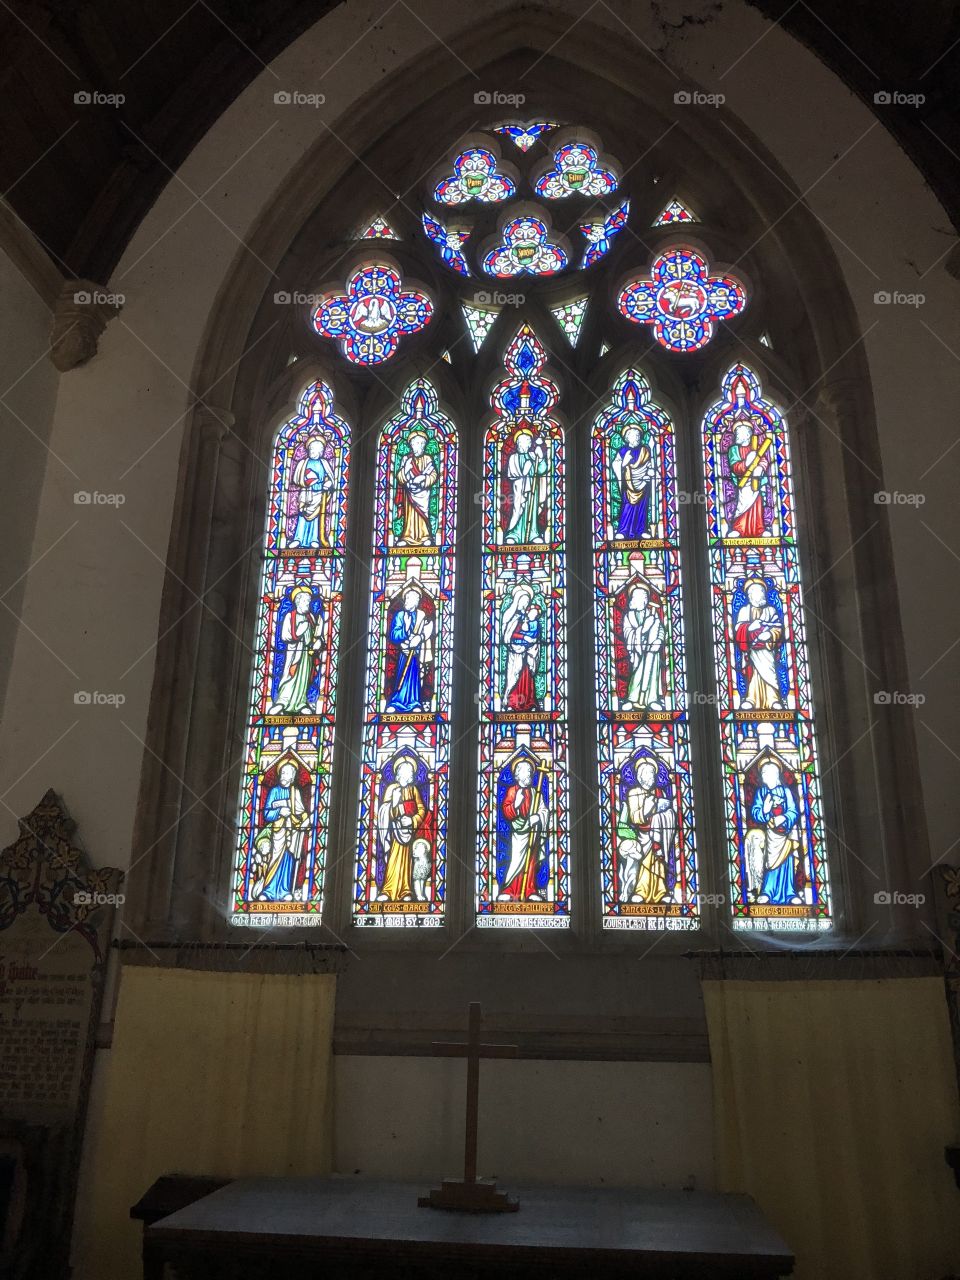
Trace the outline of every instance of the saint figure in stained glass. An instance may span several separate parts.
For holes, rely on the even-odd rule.
[[[292,472],[295,521],[291,537],[287,545],[291,547],[317,548],[330,546],[328,499],[334,485],[332,443],[319,436],[311,436],[295,453],[295,458],[299,455]]]
[[[420,712],[429,706],[432,681],[434,625],[433,618],[433,603],[414,583],[406,588],[390,620],[389,639],[391,646],[387,667],[390,692],[387,707],[388,711],[396,713]]]
[[[677,822],[669,770],[645,747],[624,766],[618,780],[620,808],[617,820],[617,849],[619,861],[619,898],[621,902],[661,904],[672,894],[676,880],[675,839]]]
[[[651,514],[651,501],[655,479],[655,469],[648,431],[637,425],[630,425],[623,430],[623,442],[617,450],[611,466],[619,489],[620,510],[616,528],[616,537],[626,539],[640,539],[646,534]]]
[[[287,759],[277,767],[267,771],[263,778],[264,801],[261,826],[254,840],[250,887],[250,895],[253,899],[268,902],[291,902],[301,884],[305,837],[310,824],[309,773],[292,760]]]
[[[513,437],[512,446],[504,449],[504,541],[513,544],[528,544],[542,540],[542,512],[545,507],[547,490],[547,459],[543,445],[530,430],[522,429]]]
[[[317,674],[324,641],[324,614],[321,599],[307,585],[297,585],[287,593],[278,614],[273,701],[269,708],[269,715],[315,714],[317,699]]]
[[[752,539],[769,534],[770,512],[771,503],[768,494],[768,485],[773,437],[764,428],[762,421],[745,416],[733,425],[732,436],[727,453],[727,474],[729,535]]]
[[[792,781],[793,773],[769,753],[747,772],[745,791],[749,814],[749,821],[744,840],[744,847],[750,899],[760,905],[786,906],[803,904],[801,878],[804,874],[796,856],[800,848],[800,812]]]
[[[435,542],[435,514],[431,517],[431,501],[434,487],[439,476],[435,460],[427,450],[428,438],[423,432],[413,432],[407,437],[406,450],[397,468],[397,482],[396,503],[400,528],[395,544],[399,546],[426,546]]]
[[[656,712],[663,708],[664,656],[665,636],[661,613],[649,583],[643,581],[629,589],[627,608],[623,611],[622,628],[623,642],[629,664],[629,678],[622,706],[623,710],[639,709]]]
[[[734,594],[732,605],[734,613],[734,633],[737,650],[737,676],[741,710],[778,710],[782,708],[789,681],[784,652],[784,621],[779,596],[772,584],[768,585],[763,579],[754,578],[746,581]]]
[[[389,762],[384,772],[376,819],[378,841],[377,900],[396,902],[423,901],[426,897],[425,887],[431,864],[430,842],[422,836],[427,827],[430,807],[424,794],[428,787],[428,773],[425,765],[412,754],[403,752]]]
[[[522,755],[503,769],[498,780],[499,813],[498,832],[498,901],[513,901],[538,902],[543,900],[543,891],[549,878],[548,841],[549,790],[547,773],[539,760]]]
[[[504,679],[501,701],[504,709],[513,712],[532,712],[540,707],[537,685],[540,672],[544,614],[543,603],[535,598],[534,592],[525,582],[516,586],[506,599],[500,625],[501,643],[504,655],[503,663]]]

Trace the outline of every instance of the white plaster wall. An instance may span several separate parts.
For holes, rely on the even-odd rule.
[[[37,512],[46,469],[62,468],[63,463],[47,451],[59,376],[48,357],[51,316],[49,305],[0,246],[0,495],[0,546],[3,550],[0,562],[0,709],[3,705],[16,642],[22,604],[27,586],[36,529]],[[0,773],[0,793],[13,780]],[[42,530],[37,539],[38,553],[44,545]],[[13,822],[17,811],[5,816]]]
[[[538,1183],[713,1189],[710,1064],[638,1062],[491,1061],[481,1064],[479,1174],[502,1177],[508,1184]],[[462,1170],[466,1066],[462,1060],[409,1057],[335,1057],[335,1172],[429,1183]]]

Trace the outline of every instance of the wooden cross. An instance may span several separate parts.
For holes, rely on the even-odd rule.
[[[418,1199],[419,1206],[473,1212],[494,1212],[517,1211],[520,1203],[497,1189],[495,1179],[477,1179],[478,1114],[480,1058],[512,1058],[518,1056],[518,1046],[486,1044],[480,1042],[481,1006],[477,1001],[469,1004],[468,1038],[466,1042],[433,1042],[433,1053],[442,1056],[467,1057],[467,1079],[463,1179],[444,1179],[441,1188],[435,1188],[426,1196]]]

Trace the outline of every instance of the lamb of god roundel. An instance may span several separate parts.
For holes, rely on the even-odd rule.
[[[745,284],[686,242],[666,243],[648,266],[628,228],[634,208],[660,228],[701,220],[675,195],[665,207],[642,160],[607,158],[593,134],[548,117],[497,121],[453,145],[415,210],[369,206],[341,287],[329,289],[309,316],[310,331],[355,386],[376,388],[352,427],[336,409],[333,376],[311,382],[273,437],[232,886],[231,920],[240,926],[318,925],[326,906],[325,869],[332,857],[350,868],[350,922],[355,928],[440,928],[469,908],[479,929],[571,929],[585,878],[600,887],[598,917],[583,927],[621,933],[698,929],[707,911],[700,884],[725,882],[723,909],[734,929],[826,930],[834,920],[799,555],[793,465],[786,419],[748,364],[732,363],[702,423],[660,401],[658,373],[676,357],[692,363],[748,305]],[[449,833],[470,827],[471,901],[451,902]],[[363,642],[366,676],[357,706],[338,706],[339,671]],[[587,615],[568,624],[569,558],[591,566]],[[718,834],[703,831],[706,792],[722,795],[722,858],[709,868]],[[359,491],[373,518],[355,547],[347,542],[347,511]],[[569,725],[585,717],[597,759],[578,760]],[[706,596],[693,599],[685,567],[706,551]],[[716,692],[697,699],[688,684],[712,656]],[[353,431],[377,443],[360,474],[350,460]],[[590,674],[569,680],[568,652],[591,651]],[[406,345],[415,364],[398,383],[388,379]],[[703,520],[680,523],[683,494],[705,511]],[[572,800],[596,836],[588,841],[571,821]],[[366,593],[363,625],[342,607]],[[703,457],[700,478],[683,472],[693,448]],[[479,610],[462,603],[463,582],[480,591]],[[358,769],[334,767],[339,751],[358,760]],[[714,746],[694,760],[693,740]]]

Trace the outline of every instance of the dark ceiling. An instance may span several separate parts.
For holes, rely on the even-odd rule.
[[[106,282],[124,246],[170,176],[212,124],[262,68],[338,0],[156,0],[134,6],[115,0],[0,0],[4,108],[0,124],[0,190],[66,275]],[[912,157],[950,213],[954,226],[960,226],[960,117],[956,102],[960,71],[960,8],[943,0],[918,0],[906,5],[885,0],[850,0],[812,5],[803,0],[754,0],[755,7],[804,42],[873,109]],[[874,104],[874,94],[885,91],[925,95],[922,106]],[[124,94],[123,106],[77,103],[76,93]],[[397,18],[416,18],[404,1]]]

